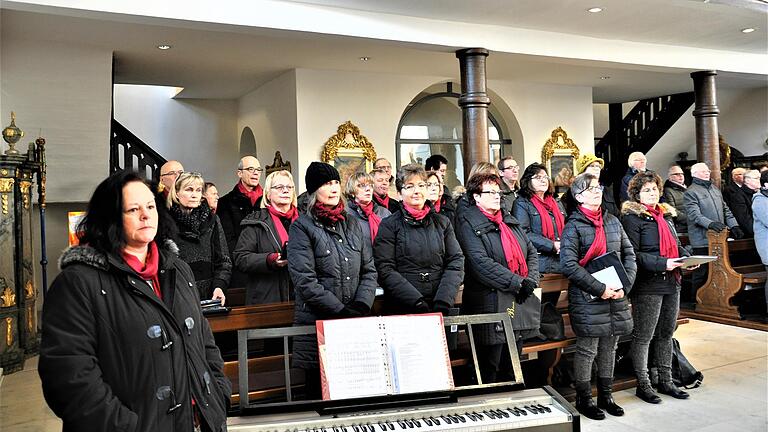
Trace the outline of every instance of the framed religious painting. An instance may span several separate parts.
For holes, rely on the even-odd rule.
[[[376,153],[372,144],[365,136],[361,134],[359,128],[349,121],[337,127],[337,133],[329,138],[326,142],[321,156],[321,160],[336,167],[342,180],[342,185],[344,185],[349,177],[359,172],[370,172],[373,168],[373,164],[376,159]]]
[[[542,150],[542,163],[546,166],[551,178],[552,183],[558,196],[567,190],[570,186],[576,172],[576,160],[578,159],[580,151],[573,141],[567,136],[567,132],[560,127],[552,131],[551,136],[546,142]]]

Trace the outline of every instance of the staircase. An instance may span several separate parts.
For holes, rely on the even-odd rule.
[[[614,191],[618,193],[620,181],[627,169],[627,160],[630,153],[637,151],[647,153],[690,107],[694,102],[694,92],[687,92],[640,100],[625,117],[621,119],[621,103],[609,104],[609,115],[610,129],[605,135],[595,146],[596,155],[604,159],[606,163],[606,180],[614,185]]]
[[[110,157],[110,174],[125,169],[132,170],[144,175],[148,180],[159,180],[159,168],[167,161],[159,154],[116,120],[113,118],[111,124]]]

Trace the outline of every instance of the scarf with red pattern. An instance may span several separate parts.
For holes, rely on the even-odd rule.
[[[375,240],[381,220],[381,219],[374,211],[374,205],[373,201],[369,202],[366,206],[358,201],[356,201],[357,205],[361,208],[368,219],[369,229],[370,227],[371,241]]]
[[[550,195],[543,199],[534,193],[531,199],[534,206],[540,215],[542,231],[543,236],[551,240],[555,240],[560,238],[564,225],[564,218],[554,197]],[[550,213],[554,218],[557,231],[555,234],[555,228],[553,225],[551,217],[546,217]]]
[[[373,192],[373,197],[376,201],[379,204],[388,209],[389,209],[389,203],[390,197],[387,195],[383,196],[385,197],[381,197],[377,194]]]
[[[316,218],[321,222],[326,225],[335,225],[335,223],[345,219],[344,207],[340,199],[338,204],[334,207],[329,209],[322,204],[318,202],[315,204],[312,210]]]
[[[489,213],[478,206],[479,211],[488,218],[488,219],[499,227],[503,249],[508,268],[514,273],[524,277],[528,277],[528,270],[526,258],[523,254],[521,247],[517,239],[514,235],[511,229],[503,220],[503,212],[499,210],[494,214]]]
[[[430,211],[429,207],[425,205],[421,210],[416,209],[412,207],[407,204],[403,203],[403,209],[407,211],[409,215],[415,219],[415,220],[420,221],[424,219]]]
[[[279,210],[271,205],[268,205],[266,208],[270,214],[271,218],[279,236],[281,245],[285,244],[289,238],[288,233],[283,224],[281,219],[289,220],[292,222],[298,218],[298,212],[296,207],[292,205],[289,210],[285,213],[280,212]]]
[[[140,277],[146,281],[150,281],[155,294],[162,300],[162,293],[160,289],[160,285],[158,276],[159,262],[159,252],[156,244],[153,240],[148,246],[148,251],[145,259],[145,263],[143,263],[135,256],[122,250],[122,257],[126,264],[137,273]]]
[[[579,206],[578,210],[587,217],[587,218],[595,227],[595,233],[594,240],[591,245],[586,254],[579,262],[580,266],[584,267],[589,261],[606,253],[607,249],[606,237],[603,222],[603,218],[602,207],[595,211],[590,210],[583,206]]]
[[[263,190],[261,185],[257,185],[253,190],[248,190],[245,186],[242,182],[238,182],[238,190],[244,195],[249,198],[250,202],[251,202],[251,206],[255,206],[255,205],[259,198],[261,198],[263,194]]]

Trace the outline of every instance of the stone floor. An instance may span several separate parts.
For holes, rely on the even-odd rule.
[[[628,413],[622,417],[610,417],[603,421],[582,420],[582,431],[613,431],[622,432],[649,431],[704,432],[747,431],[768,432],[768,333],[693,320],[689,324],[680,327],[676,334],[687,357],[705,376],[704,383],[700,388],[691,390],[691,399],[682,401],[663,396],[663,404],[649,405],[634,396],[634,389],[616,393],[616,400]],[[24,370],[4,377],[0,386],[0,432],[38,432],[61,431],[61,424],[43,400],[39,378],[36,370],[37,358],[27,360]]]

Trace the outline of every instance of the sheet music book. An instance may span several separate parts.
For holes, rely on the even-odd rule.
[[[318,341],[323,400],[331,400],[410,393],[450,390],[454,387],[442,315],[438,313],[429,314],[358,318],[335,320],[318,320],[316,324]]]
[[[618,252],[612,251],[595,258],[588,262],[585,268],[594,277],[599,281],[607,285],[620,286],[626,291],[631,285],[629,279]],[[585,292],[588,300],[593,301],[600,298]]]
[[[694,255],[686,257],[682,257],[675,260],[677,262],[682,262],[684,265],[680,268],[686,269],[698,265],[718,260],[718,256]]]

